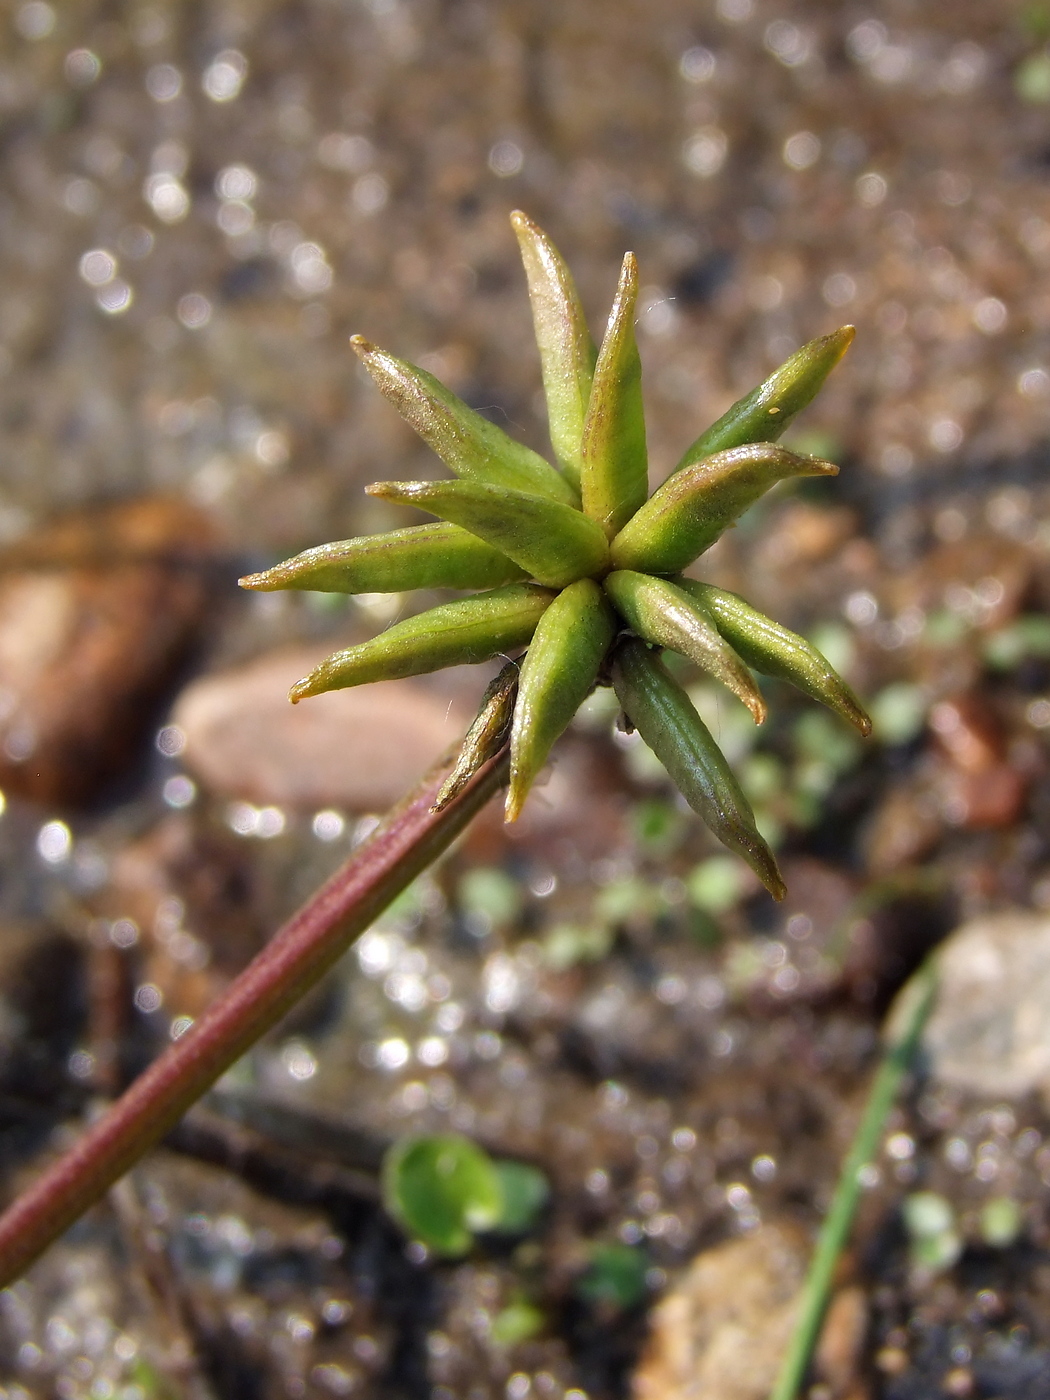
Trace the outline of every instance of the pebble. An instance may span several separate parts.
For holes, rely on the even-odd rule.
[[[0,788],[39,803],[75,806],[89,801],[133,762],[156,710],[203,622],[208,593],[205,571],[212,539],[207,520],[194,508],[171,499],[153,498],[79,513],[38,531],[7,552],[0,584]]]
[[[748,1235],[725,1243],[698,1255],[679,1282],[652,1311],[650,1336],[633,1381],[633,1400],[764,1400],[772,1387],[795,1320],[798,1294],[806,1266],[807,1248],[804,1234],[797,1226],[767,1224]]]
[[[795,1222],[783,1221],[764,1225],[752,1233],[700,1253],[677,1284],[652,1311],[650,1337],[633,1381],[633,1400],[765,1400],[774,1383],[796,1319],[800,1290],[810,1254],[809,1239]],[[822,1392],[835,1397],[851,1395],[868,1323],[868,1309],[863,1289],[853,1285],[840,1288],[831,1299],[812,1364]]]
[[[171,721],[185,734],[184,763],[214,795],[308,811],[331,806],[366,812],[384,810],[406,793],[438,757],[461,738],[470,719],[469,706],[448,693],[415,681],[392,681],[323,694],[291,707],[287,699],[289,687],[323,657],[314,648],[282,650],[267,654],[242,667],[200,679],[189,686],[177,700]]]
[[[940,983],[935,1007],[926,1028],[924,1040],[933,1079],[984,1096],[1015,1098],[1037,1091],[1050,1098],[1050,915],[1013,910],[973,920],[953,933],[939,952]]]

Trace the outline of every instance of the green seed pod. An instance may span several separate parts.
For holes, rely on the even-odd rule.
[[[572,486],[544,459],[481,416],[428,373],[376,348],[361,336],[353,336],[350,343],[381,391],[410,425],[457,477],[533,493],[570,505],[579,504]]]
[[[736,594],[697,581],[680,579],[678,585],[707,609],[722,635],[748,663],[761,673],[786,680],[851,723],[866,737],[871,731],[871,721],[848,685],[834,670],[818,650],[804,639],[752,607]]]
[[[720,452],[669,477],[615,537],[610,549],[613,567],[663,574],[679,573],[713,543],[756,500],[779,481],[793,477],[835,475],[839,467],[817,458],[798,455],[771,443],[758,443]]]
[[[494,548],[456,525],[438,522],[326,544],[308,550],[269,569],[238,580],[241,587],[259,591],[291,589],[344,593],[400,592],[420,588],[484,589],[524,578],[524,571]]]
[[[536,495],[468,481],[446,482],[380,482],[366,487],[367,494],[414,506],[462,526],[510,558],[540,583],[556,588],[601,571],[608,564],[608,543],[600,527],[578,510]]]
[[[674,471],[679,471],[717,452],[755,442],[776,440],[799,412],[808,405],[819,391],[828,375],[845,353],[854,338],[854,326],[845,326],[830,334],[813,340],[796,352],[758,387],[735,404],[688,448]]]
[[[536,337],[538,343],[551,440],[557,460],[568,479],[578,488],[581,474],[581,444],[596,355],[574,281],[564,261],[545,234],[521,211],[511,213],[511,222],[519,242],[527,279]]]
[[[511,776],[506,805],[506,819],[513,822],[519,815],[529,788],[545,762],[551,748],[593,686],[601,663],[616,633],[616,618],[599,585],[585,577],[565,588],[543,614],[522,665],[511,735]]]
[[[776,900],[783,899],[786,890],[774,856],[755,826],[754,815],[727,762],[683,690],[666,671],[652,651],[642,641],[629,638],[619,644],[613,658],[614,689],[627,716],[664,765],[675,784],[717,837],[747,862]]]
[[[509,736],[518,686],[519,664],[514,661],[507,663],[486,689],[479,710],[464,739],[455,767],[442,786],[431,808],[431,812],[439,812],[457,796],[484,765],[500,751]]]
[[[668,580],[625,570],[612,572],[604,580],[604,588],[631,629],[648,642],[680,652],[729,688],[748,707],[757,725],[766,719],[766,705],[752,677],[738,655],[721,635],[713,619],[696,599]]]
[[[648,491],[647,452],[641,388],[641,366],[634,331],[634,314],[638,288],[638,270],[634,253],[625,256],[618,288],[597,363],[583,431],[581,489],[584,512],[599,523],[611,539],[646,501]]]
[[[425,673],[449,666],[478,662],[528,643],[545,609],[556,596],[549,590],[527,583],[517,583],[440,606],[398,623],[371,640],[333,654],[290,689],[292,703],[312,695],[371,682]]]

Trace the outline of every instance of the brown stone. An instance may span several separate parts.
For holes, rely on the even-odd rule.
[[[205,570],[212,536],[205,518],[187,503],[157,497],[80,513],[43,529],[13,548],[0,561],[0,788],[35,801],[62,806],[84,804],[131,762],[177,669],[198,632],[207,597]]]
[[[173,721],[185,734],[184,762],[210,791],[232,798],[305,810],[334,806],[360,811],[383,811],[406,793],[438,757],[461,739],[473,711],[457,694],[416,681],[390,681],[314,696],[293,707],[288,701],[289,686],[312,669],[325,654],[315,648],[296,648],[267,654],[242,667],[200,679],[187,687],[174,708]],[[485,681],[478,673],[478,698]]]
[[[121,849],[113,863],[110,879],[97,904],[109,922],[129,921],[133,929],[122,937],[120,928],[109,941],[133,962],[135,982],[152,984],[159,989],[167,1017],[198,1016],[257,952],[268,929],[266,918],[256,916],[249,856],[242,843],[221,828],[194,822],[188,814],[171,814],[139,840]]]
[[[808,1253],[803,1232],[790,1224],[768,1224],[752,1233],[700,1253],[680,1280],[653,1310],[649,1340],[633,1381],[634,1400],[765,1400],[773,1385],[796,1318],[798,1297]]]

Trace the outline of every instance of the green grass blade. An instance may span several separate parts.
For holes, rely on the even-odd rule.
[[[872,1084],[860,1124],[841,1171],[832,1202],[822,1226],[803,1288],[799,1317],[770,1400],[796,1400],[821,1329],[839,1258],[847,1243],[861,1193],[860,1171],[873,1159],[902,1080],[911,1063],[935,997],[937,982],[935,961],[930,958],[911,979],[901,995],[885,1045],[884,1054]]]

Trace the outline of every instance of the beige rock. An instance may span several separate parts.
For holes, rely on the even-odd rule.
[[[798,1292],[807,1263],[807,1242],[802,1230],[787,1224],[768,1224],[748,1235],[702,1252],[667,1296],[653,1310],[649,1341],[633,1380],[634,1400],[765,1400],[773,1384],[796,1317]]]
[[[462,696],[415,681],[388,681],[313,697],[293,707],[287,698],[290,685],[311,670],[325,653],[314,647],[269,653],[240,668],[192,682],[177,701],[171,720],[185,733],[184,763],[207,788],[218,794],[253,802],[309,810],[333,805],[359,811],[382,811],[401,797],[439,756],[461,739],[473,711]],[[477,687],[479,697],[484,682],[479,672]]]
[[[653,1311],[649,1341],[633,1380],[633,1400],[766,1400],[774,1384],[797,1317],[801,1289],[812,1246],[804,1231],[791,1222],[780,1222],[703,1252]],[[867,1306],[863,1289],[853,1285],[839,1289],[832,1297],[813,1359],[813,1369],[834,1399],[858,1396],[856,1370],[867,1327]]]
[[[1036,1090],[1050,1096],[1050,915],[1017,910],[975,919],[952,934],[939,951],[939,985],[936,1003],[923,1036],[932,1074],[943,1082],[983,1095],[1002,1097],[1020,1096]]]

